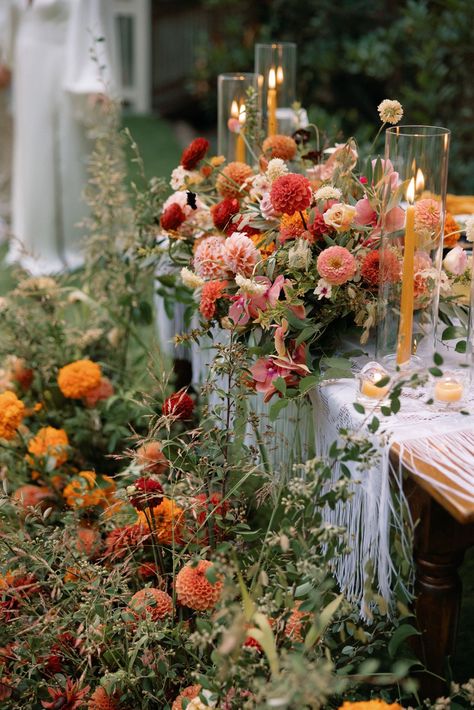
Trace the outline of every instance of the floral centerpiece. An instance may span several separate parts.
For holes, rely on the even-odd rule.
[[[180,277],[185,287],[192,290],[205,332],[216,324],[247,340],[253,346],[254,360],[250,368],[254,388],[268,400],[285,382],[285,391],[314,384],[321,358],[341,348],[341,335],[355,329],[361,344],[366,344],[377,317],[379,280],[401,281],[401,256],[394,251],[381,251],[381,227],[402,233],[406,213],[402,205],[406,187],[390,162],[379,158],[362,161],[355,140],[321,149],[317,128],[298,129],[293,136],[274,135],[260,141],[261,151],[255,158],[254,167],[238,161],[226,164],[222,156],[208,158],[209,143],[198,137],[183,153],[181,165],[172,172],[171,185],[175,191],[165,202],[161,216],[161,244],[165,239],[172,262],[181,267]],[[414,261],[418,308],[431,294],[438,275],[435,265],[420,257]],[[416,202],[417,229],[427,231],[439,217],[438,204],[429,196]],[[385,100],[378,106],[382,125],[398,123],[404,113],[398,101]],[[447,221],[448,243],[454,247],[461,231],[451,216]],[[445,274],[441,280],[445,291],[450,289],[451,279]]]

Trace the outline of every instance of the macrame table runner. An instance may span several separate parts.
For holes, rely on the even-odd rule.
[[[474,500],[474,416],[447,409],[442,411],[426,404],[429,394],[425,388],[408,389],[402,393],[400,412],[385,418],[377,408],[373,411],[380,421],[380,427],[376,434],[370,434],[365,425],[372,418],[357,412],[352,405],[357,399],[358,381],[353,379],[342,379],[318,388],[311,393],[316,431],[316,449],[319,456],[326,456],[332,443],[337,440],[342,428],[371,440],[377,454],[362,471],[357,463],[347,464],[351,472],[353,494],[349,501],[338,504],[334,511],[326,510],[327,522],[346,528],[351,551],[335,562],[334,570],[339,585],[351,601],[359,604],[361,616],[367,620],[371,619],[369,586],[384,599],[389,609],[393,608],[395,587],[400,584],[409,592],[413,581],[413,573],[403,582],[391,548],[392,533],[396,533],[404,556],[412,563],[410,520],[402,522],[403,511],[408,512],[402,484],[402,467],[408,468],[420,481],[429,481],[437,490],[439,501],[444,496],[450,498],[455,490],[457,500],[472,504]],[[474,392],[463,407],[464,411],[474,412]],[[333,473],[334,483],[341,477],[337,465]],[[436,469],[436,479],[431,475],[430,469]],[[396,457],[389,455],[395,449]]]

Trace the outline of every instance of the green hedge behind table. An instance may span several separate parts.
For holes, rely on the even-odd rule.
[[[405,108],[404,122],[443,125],[453,130],[449,190],[474,194],[474,45],[473,37],[474,7],[473,0],[308,0],[280,0],[252,2],[248,0],[201,0],[216,18],[212,42],[204,47],[197,63],[196,89],[201,91],[201,98],[211,120],[215,112],[215,77],[219,72],[253,68],[253,42],[275,39],[296,41],[299,48],[298,94],[311,109],[311,116],[326,128],[339,127],[345,136],[356,134],[359,141],[373,137],[378,126],[377,104],[384,98],[397,98]]]

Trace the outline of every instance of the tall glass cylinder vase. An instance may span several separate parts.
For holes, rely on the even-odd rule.
[[[379,247],[379,284],[377,347],[377,360],[389,368],[416,369],[430,366],[435,343],[438,314],[444,227],[450,131],[442,127],[422,126],[396,126],[386,130],[385,161],[375,165],[375,172],[380,171],[381,175],[374,175],[373,182],[380,185],[382,204],[381,235]]]
[[[251,144],[250,136],[246,135],[248,91],[249,87],[255,90],[257,98],[257,122],[261,121],[261,103],[260,99],[261,93],[259,78],[257,74],[251,73],[236,73],[234,74],[221,74],[218,78],[218,154],[224,156],[228,162],[237,161],[252,164],[255,159],[255,147]]]
[[[295,117],[292,106],[296,99],[296,65],[297,47],[295,43],[285,42],[261,44],[255,44],[255,72],[261,76],[262,102],[264,125],[267,135],[283,134],[290,135],[295,129]]]

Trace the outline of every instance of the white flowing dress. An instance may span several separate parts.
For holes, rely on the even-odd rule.
[[[8,256],[9,262],[18,262],[34,275],[53,273],[65,268],[75,268],[82,263],[81,242],[83,231],[78,225],[88,213],[82,195],[87,179],[87,162],[92,146],[85,119],[90,116],[88,99],[91,94],[112,92],[111,67],[112,40],[96,42],[98,38],[111,38],[106,14],[111,2],[100,0],[13,0],[11,18],[11,59],[14,83],[13,107],[15,126],[13,177],[13,238]]]

